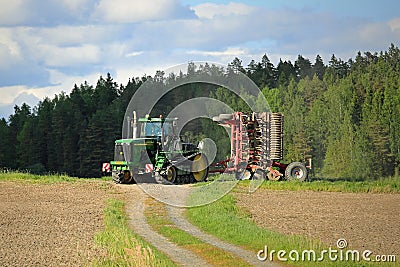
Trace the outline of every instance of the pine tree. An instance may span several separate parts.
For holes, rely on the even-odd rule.
[[[13,153],[13,148],[11,140],[10,132],[10,128],[7,122],[3,117],[1,120],[0,118],[0,168],[10,168],[15,160],[11,157],[10,157]]]
[[[9,156],[13,161],[10,167],[14,169],[18,168],[21,161],[22,160],[18,160],[18,156],[23,152],[23,147],[21,146],[17,137],[22,130],[25,124],[31,116],[31,107],[24,103],[21,107],[17,106],[14,107],[14,114],[11,115],[9,120],[10,130],[10,145],[11,147]]]
[[[296,77],[296,72],[295,68],[291,62],[289,61],[285,61],[283,62],[280,58],[280,62],[278,64],[276,70],[277,68],[277,85],[287,86],[292,78]]]
[[[325,73],[326,67],[324,64],[322,59],[321,56],[317,55],[315,61],[314,65],[312,66],[312,70],[314,74],[315,75],[321,80],[322,80]]]
[[[304,56],[298,55],[298,57],[296,61],[295,62],[294,68],[295,68],[296,77],[298,81],[307,77],[310,78],[312,78],[312,66],[310,60],[303,57]]]

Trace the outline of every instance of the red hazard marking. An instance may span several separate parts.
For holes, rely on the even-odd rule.
[[[103,163],[102,166],[102,171],[105,172],[109,172],[111,169],[110,163]]]
[[[151,173],[153,170],[153,164],[146,164],[145,167],[145,172],[147,173]]]

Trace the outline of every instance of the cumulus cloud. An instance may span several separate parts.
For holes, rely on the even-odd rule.
[[[120,33],[118,27],[113,27],[105,25],[95,25],[90,24],[86,25],[61,25],[52,27],[48,27],[32,28],[25,32],[26,35],[35,36],[40,38],[39,42],[42,43],[51,44],[59,46],[78,45],[85,43],[103,43],[114,39],[116,34],[116,33]]]
[[[195,54],[207,56],[231,56],[229,57],[235,56],[233,57],[242,55],[246,53],[246,50],[242,48],[232,48],[230,47],[222,51],[207,51],[195,50],[191,50],[186,53],[191,54]]]
[[[173,18],[175,19],[182,18],[193,17],[193,11],[187,7],[183,7],[177,0],[155,0],[151,1],[133,0],[101,0],[96,6],[94,13],[94,17],[95,19],[111,23],[134,23],[152,20],[161,20]]]
[[[0,16],[0,25],[13,25],[21,23],[25,21],[28,16],[29,18],[29,11],[26,6],[24,0],[15,0],[13,1],[4,1],[1,3]]]
[[[32,107],[36,105],[38,102],[46,97],[52,97],[62,92],[70,93],[75,84],[80,84],[86,81],[90,84],[94,85],[102,73],[96,72],[86,75],[68,75],[53,69],[48,70],[49,75],[48,80],[51,85],[34,87],[24,85],[6,86],[0,87],[1,98],[0,99],[0,118],[6,116],[1,111],[12,109],[14,105],[21,105],[24,101]]]
[[[0,54],[0,60],[1,58],[0,64],[4,63],[5,62],[11,62],[7,60],[3,60],[3,56],[9,57],[7,56],[15,57],[17,58],[21,56],[20,46],[19,46],[18,42],[15,41],[12,36],[12,30],[8,28],[0,28],[0,45],[4,48],[2,49],[4,54],[1,56]]]
[[[210,3],[206,3],[197,5],[193,7],[193,9],[198,17],[201,18],[211,19],[217,16],[224,16],[235,15],[233,16],[242,15],[248,15],[252,13],[256,8],[242,3],[234,3],[232,2],[226,5]]]
[[[24,103],[28,104],[29,106],[34,107],[41,100],[32,94],[24,92],[23,92],[13,99],[12,103],[8,104],[4,104],[0,101],[0,118],[6,118],[11,114],[13,113],[15,104],[16,105],[20,106]],[[18,90],[18,88],[13,88],[15,94],[15,90],[19,91]]]
[[[95,64],[99,62],[101,58],[100,48],[94,45],[87,44],[83,44],[78,46],[64,47],[60,47],[44,45],[39,46],[45,62],[47,66],[52,67],[57,67],[78,66],[81,64]]]
[[[295,60],[299,54],[312,59],[319,53],[327,63],[332,53],[345,60],[355,55],[356,51],[374,51],[385,50],[391,43],[400,44],[400,18],[392,17],[377,20],[372,17],[353,15],[340,16],[329,9],[299,8],[300,4],[294,5],[290,8],[274,6],[274,9],[267,8],[268,4],[257,6],[250,2],[221,4],[209,3],[198,4],[191,7],[183,5],[179,0],[158,0],[150,1],[128,0],[15,0],[3,1],[0,13],[0,94],[8,94],[7,103],[23,92],[35,95],[40,98],[46,95],[52,96],[62,90],[67,91],[76,83],[83,82],[86,78],[95,83],[99,75],[108,72],[115,74],[118,83],[126,83],[128,78],[154,74],[156,70],[192,60],[206,60],[225,64],[237,57],[243,60],[244,66],[251,59],[259,60],[266,52],[273,63],[277,63],[280,59]]]
[[[20,85],[18,86],[8,86],[2,87],[0,88],[2,95],[2,96],[0,99],[0,105],[11,104],[15,100],[17,96],[26,90],[27,90],[27,86]]]
[[[391,31],[395,32],[398,36],[400,33],[400,18],[395,18],[391,20],[388,23],[388,24],[391,29]]]
[[[1,5],[0,14],[0,26],[51,26],[65,24],[74,24],[76,25],[87,22],[87,19],[91,13],[95,5],[98,0],[15,0],[11,1],[3,1]]]
[[[68,9],[74,12],[85,10],[87,11],[87,10],[93,6],[95,2],[92,0],[62,0],[58,2],[60,2]]]
[[[133,57],[138,56],[144,53],[142,52],[144,51],[132,51],[134,52],[130,52],[125,55],[127,57]]]

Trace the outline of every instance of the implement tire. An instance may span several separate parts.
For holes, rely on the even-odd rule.
[[[268,180],[272,181],[276,181],[280,180],[281,176],[275,174],[271,172],[268,172],[267,175]]]
[[[166,174],[163,178],[170,183],[173,184],[176,182],[177,178],[177,171],[175,166],[171,165],[169,166],[168,166],[166,170]]]
[[[300,162],[291,162],[287,167],[285,171],[285,178],[290,181],[296,181],[294,180],[300,181],[302,182],[306,180],[308,175],[308,171],[304,164]]]
[[[122,172],[117,172],[113,171],[112,174],[112,178],[115,183],[124,184],[131,184],[135,182],[129,170],[126,170]]]

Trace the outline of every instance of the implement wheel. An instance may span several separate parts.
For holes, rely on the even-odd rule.
[[[296,180],[301,181],[301,182],[306,180],[308,173],[307,169],[303,163],[299,162],[291,162],[287,167],[285,171],[285,176],[287,180]]]
[[[166,171],[166,175],[164,177],[167,181],[171,183],[175,183],[177,176],[177,171],[175,166],[171,165],[172,166],[168,166]]]
[[[206,180],[208,176],[208,172],[209,168],[208,165],[208,161],[205,155],[203,154],[197,154],[193,159],[193,160],[191,168],[191,173],[193,178],[195,182],[201,182]]]
[[[281,180],[280,179],[280,177],[282,177],[272,172],[268,172],[267,175],[268,180],[275,181]]]
[[[122,179],[123,182],[121,183],[128,184],[133,183],[133,177],[131,175],[130,171],[126,170],[127,171],[124,171]]]
[[[126,170],[122,172],[117,171],[113,171],[112,176],[113,180],[115,183],[126,184],[130,184],[135,182],[129,170]]]

